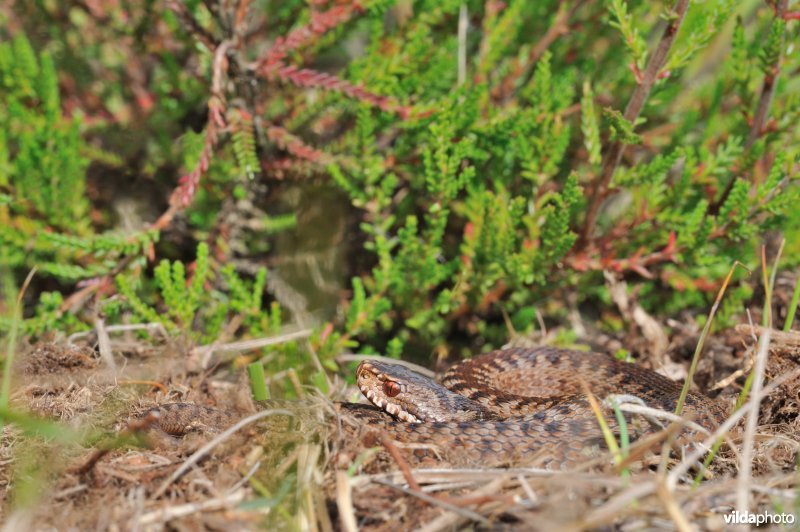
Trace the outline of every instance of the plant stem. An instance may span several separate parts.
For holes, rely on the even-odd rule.
[[[718,292],[700,336],[683,386],[676,406],[675,413],[681,415],[691,384],[704,348],[705,342],[709,334],[714,317],[718,309],[728,285],[737,266],[745,267],[736,260],[731,267]]]
[[[255,362],[247,365],[247,370],[250,382],[250,387],[255,401],[264,401],[269,399],[270,397],[269,391],[266,384],[263,365],[259,362]]]
[[[761,135],[768,118],[769,110],[780,71],[780,64],[781,54],[778,58],[777,62],[769,71],[765,73],[760,96],[748,135],[744,145],[746,149],[750,148]],[[716,211],[725,203],[738,176],[733,175],[728,182],[725,188],[718,199],[710,208],[711,211]],[[788,9],[788,0],[778,0],[775,9],[775,18],[783,18]],[[784,32],[781,42],[781,52],[783,48]]]
[[[800,275],[796,280],[794,289],[783,330],[788,333],[791,330],[798,305],[800,301]]]
[[[771,65],[771,69],[765,73],[761,92],[756,110],[745,146],[748,149],[759,138],[763,130],[769,115],[769,108],[774,95],[774,91],[780,71],[780,63],[782,54],[778,54],[777,60],[775,64]],[[782,19],[788,8],[788,0],[778,0],[775,7],[775,19]],[[785,36],[785,30],[781,38],[780,50],[783,51],[783,47]]]
[[[634,123],[639,116],[664,64],[690,4],[690,0],[678,0],[669,17],[669,21],[660,40],[649,61],[640,82],[634,91],[628,103],[623,116],[629,122]],[[613,142],[606,152],[602,165],[600,174],[595,180],[591,188],[590,201],[585,222],[578,243],[578,248],[585,247],[590,240],[592,231],[595,225],[600,205],[606,194],[608,186],[614,173],[622,158],[626,146],[618,140]]]

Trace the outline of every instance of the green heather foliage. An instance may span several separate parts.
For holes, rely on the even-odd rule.
[[[162,260],[154,269],[154,279],[161,304],[159,308],[150,305],[141,298],[128,276],[118,275],[115,280],[120,293],[124,297],[138,321],[146,323],[159,323],[169,331],[183,330],[198,341],[209,343],[219,337],[224,327],[235,315],[242,319],[244,328],[255,337],[265,336],[279,332],[281,325],[281,312],[278,304],[263,310],[263,294],[267,275],[266,268],[259,269],[253,282],[245,281],[229,266],[219,269],[221,283],[225,290],[209,290],[207,286],[213,282],[208,246],[202,242],[198,247],[191,279],[187,282],[185,266],[181,261]]]
[[[0,168],[0,186],[13,192],[8,206],[4,207],[1,238],[10,261],[21,261],[26,244],[25,236],[35,234],[42,226],[58,230],[69,230],[70,234],[85,235],[89,230],[89,205],[85,191],[85,171],[88,162],[80,153],[82,142],[76,121],[71,121],[61,116],[56,73],[52,58],[48,54],[37,55],[24,35],[17,35],[12,41],[0,44]]]
[[[591,253],[614,260],[659,252],[675,237],[675,258],[646,269],[652,280],[630,270],[622,272],[631,282],[643,285],[639,292],[649,310],[657,313],[707,305],[716,283],[737,259],[755,267],[754,245],[767,228],[785,227],[789,239],[797,238],[798,214],[788,206],[798,199],[798,186],[791,173],[798,160],[797,129],[787,124],[747,147],[748,115],[736,100],[756,105],[767,65],[776,65],[786,25],[762,11],[749,39],[736,19],[725,25],[735,2],[693,3],[666,65],[670,75],[658,80],[641,117],[632,125],[621,113],[636,83],[627,66],[632,60],[642,72],[663,26],[647,3],[606,2],[607,27],[592,26],[591,41],[578,30],[561,38],[517,79],[507,94],[498,95],[504,78],[531,49],[530,36],[540,36],[566,2],[510,2],[501,16],[486,16],[471,48],[492,57],[489,66],[474,55],[475,81],[454,91],[454,66],[434,59],[451,48],[455,33],[446,34],[415,61],[402,61],[404,69],[420,79],[402,99],[436,111],[405,126],[388,152],[396,162],[378,179],[372,167],[332,173],[358,204],[373,207],[363,228],[371,237],[378,263],[365,283],[373,297],[388,298],[392,303],[395,338],[422,337],[431,347],[445,347],[464,335],[497,347],[510,334],[504,316],[522,333],[536,327],[535,308],[545,315],[562,315],[569,294],[577,301],[596,302],[604,281],[600,272],[582,271],[575,233],[582,226],[589,185],[599,172],[601,139],[622,141],[636,164],[625,158],[612,179],[613,191],[602,210]],[[416,21],[381,37],[381,43],[354,64],[386,65],[404,54],[427,21],[422,8]],[[391,130],[381,115],[359,112],[355,132],[371,131],[373,142],[355,137],[350,146],[375,159],[375,144]],[[771,115],[797,114],[796,80],[781,78]],[[586,25],[604,6],[595,5],[578,10],[574,19]],[[358,77],[375,89],[387,87],[379,71]],[[728,293],[737,309],[751,289]],[[720,61],[704,48],[714,42],[726,59]],[[580,123],[566,113],[574,104],[581,107]],[[444,90],[424,80],[449,78]],[[614,102],[603,108],[603,121],[599,121],[597,100]],[[374,185],[388,179],[397,185],[388,190]],[[425,33],[434,35],[438,18]],[[786,57],[783,69],[798,62]],[[735,43],[729,47],[731,27]]]
[[[0,44],[0,187],[9,193],[0,208],[0,266],[26,272],[28,268],[36,267],[41,275],[49,275],[68,282],[107,274],[113,270],[123,255],[138,256],[157,238],[157,233],[149,232],[128,236],[114,233],[97,234],[89,217],[90,206],[86,191],[86,171],[89,161],[84,155],[86,146],[81,136],[79,120],[62,116],[56,70],[52,58],[46,53],[37,55],[24,35],[18,33],[12,41]],[[42,314],[53,306],[48,302],[59,298],[61,294],[51,294],[48,299],[42,298]]]
[[[800,95],[798,41],[798,22],[779,18],[769,4],[754,0],[693,2],[680,22],[672,2],[513,0],[502,2],[435,0],[314,3],[296,1],[252,3],[248,27],[231,28],[233,17],[209,11],[204,2],[175,3],[169,11],[134,8],[124,13],[108,7],[108,23],[94,29],[84,10],[71,10],[67,20],[50,4],[27,8],[26,15],[51,16],[50,38],[32,47],[21,32],[0,46],[0,235],[5,286],[20,286],[30,267],[61,284],[34,283],[23,326],[28,333],[86,328],[96,319],[92,311],[65,312],[64,301],[81,280],[96,278],[105,283],[96,300],[109,321],[155,322],[205,344],[224,334],[238,338],[272,335],[297,317],[286,311],[271,273],[261,267],[273,259],[271,234],[303,223],[293,212],[268,216],[256,206],[279,202],[289,183],[326,183],[341,190],[350,204],[348,225],[357,248],[348,250],[349,297],[339,314],[316,323],[309,354],[293,343],[279,349],[272,370],[294,367],[319,384],[342,349],[399,355],[414,352],[464,355],[503,344],[513,332],[532,333],[542,319],[562,324],[569,309],[588,308],[614,314],[602,270],[624,278],[646,310],[664,317],[687,309],[703,314],[735,260],[757,269],[757,249],[769,231],[781,230],[788,240],[782,266],[800,263],[800,189],[798,182]],[[89,163],[117,172],[134,171],[170,191],[182,175],[199,177],[197,189],[178,191],[190,203],[165,230],[181,233],[182,243],[165,242],[162,227],[124,234],[109,225],[108,205],[89,199],[86,177]],[[640,111],[631,118],[626,110],[670,24],[678,21],[679,29]],[[86,126],[75,111],[66,116],[59,98],[59,75],[76,101],[89,94],[101,101],[107,115]],[[722,325],[736,317],[757,281],[738,271],[720,314]],[[592,194],[615,144],[625,150],[597,199]],[[470,23],[466,39],[460,42],[456,26],[463,3]],[[772,95],[765,115],[757,119],[764,89]],[[466,47],[466,71],[459,77],[459,47]],[[223,40],[230,50],[222,62],[213,49]],[[131,42],[142,63],[126,64]],[[587,228],[588,213],[599,204],[597,220]]]

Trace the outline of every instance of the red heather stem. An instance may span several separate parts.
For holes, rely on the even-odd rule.
[[[210,165],[217,142],[219,130],[225,128],[225,101],[223,89],[223,81],[228,68],[227,49],[233,44],[229,41],[225,41],[216,48],[212,74],[211,96],[208,103],[208,110],[209,114],[204,145],[198,162],[192,170],[180,178],[178,187],[174,190],[170,198],[170,209],[160,218],[158,223],[169,223],[176,209],[182,209],[189,205],[193,199],[199,186],[200,179]]]
[[[278,38],[270,50],[255,62],[255,69],[258,70],[275,65],[282,62],[288,53],[310,43],[330,30],[346,22],[356,13],[362,12],[363,8],[357,0],[349,5],[337,5],[324,12],[311,12],[311,20],[308,24],[290,32],[288,36]]]
[[[567,266],[578,271],[599,271],[610,270],[618,273],[632,271],[647,279],[654,279],[653,275],[647,268],[661,263],[674,262],[678,259],[677,254],[680,250],[677,244],[677,235],[671,231],[667,245],[662,250],[645,255],[641,249],[628,258],[618,259],[612,257],[590,258],[584,255],[573,256],[564,261]]]
[[[322,35],[351,19],[354,14],[361,13],[364,9],[358,0],[348,4],[335,6],[324,12],[312,12],[310,23],[291,32],[284,38],[278,38],[272,48],[250,66],[259,75],[271,80],[277,79],[301,87],[315,87],[339,92],[389,112],[397,112],[403,119],[408,116],[409,108],[394,104],[390,98],[377,95],[332,75],[291,65],[286,65],[285,60],[288,53],[312,42]]]
[[[284,150],[299,158],[318,164],[324,165],[330,163],[330,158],[327,154],[308,145],[285,129],[277,126],[269,126],[266,132],[268,139]]]
[[[397,112],[403,118],[408,116],[409,111],[407,107],[396,105],[390,98],[378,95],[335,76],[325,73],[309,69],[305,69],[294,66],[285,66],[273,65],[261,69],[258,73],[270,79],[277,79],[301,87],[314,87],[332,91],[340,92],[361,101],[377,107],[388,112]]]
[[[218,130],[226,126],[223,118],[224,110],[224,105],[213,95],[208,104],[209,120],[206,129],[206,136],[202,151],[198,162],[192,170],[180,178],[178,186],[173,192],[170,198],[170,205],[182,209],[188,206],[195,196],[202,175],[208,170],[218,139]]]
[[[633,124],[639,116],[650,93],[665,63],[669,52],[690,4],[690,0],[678,0],[672,11],[666,28],[646,67],[641,79],[630,99],[624,113],[624,118]],[[602,165],[601,174],[594,180],[589,197],[589,204],[584,225],[581,232],[578,244],[579,248],[585,247],[588,243],[595,225],[601,203],[607,194],[609,184],[616,169],[621,161],[625,146],[620,140],[613,142],[606,152]]]

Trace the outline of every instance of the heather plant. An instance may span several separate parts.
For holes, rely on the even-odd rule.
[[[0,251],[6,286],[13,286],[12,273],[34,267],[43,275],[69,282],[106,274],[119,267],[120,263],[143,255],[157,237],[157,233],[146,231],[132,235],[98,232],[91,222],[89,201],[86,190],[86,171],[89,161],[85,155],[86,143],[81,137],[80,120],[67,118],[62,114],[54,62],[49,53],[36,54],[24,34],[17,34],[12,41],[0,44],[0,83],[2,87],[0,119],[0,186],[5,191],[0,209]],[[58,291],[41,295],[36,317],[27,323],[27,331],[32,332],[59,325],[54,315],[64,300]],[[80,328],[80,323],[74,316],[64,315],[64,324],[70,328]]]
[[[391,66],[405,51],[402,74],[417,78],[416,82],[394,84],[411,89],[407,101],[419,101],[436,110],[408,120],[402,132],[386,130],[378,113],[357,113],[351,146],[362,150],[362,160],[376,160],[375,167],[365,165],[355,171],[333,166],[333,178],[368,211],[367,231],[378,263],[365,283],[372,297],[389,299],[396,319],[392,322],[395,338],[423,338],[430,347],[447,348],[466,334],[474,342],[497,346],[509,335],[509,324],[520,333],[536,328],[536,310],[551,316],[563,315],[567,306],[552,303],[552,299],[608,303],[601,270],[626,278],[650,312],[673,314],[686,307],[703,307],[735,259],[753,265],[752,245],[770,228],[783,228],[795,236],[798,221],[790,206],[799,193],[792,176],[797,163],[796,130],[780,118],[768,121],[759,113],[770,99],[775,117],[797,114],[797,101],[789,88],[797,82],[780,77],[787,32],[783,3],[762,11],[746,5],[739,8],[758,12],[758,22],[750,39],[732,2],[672,3],[657,18],[651,5],[632,6],[625,2],[510,3],[505,7],[488,2],[475,36],[457,44],[455,33],[443,34],[440,46],[426,47],[423,61],[413,43],[419,34],[430,35],[448,6],[421,10],[418,18],[379,39],[382,44],[354,62],[357,76],[362,64]],[[454,53],[457,46],[467,46],[467,71],[475,74],[455,91],[456,69],[435,57]],[[382,171],[375,149],[384,135],[392,135],[392,165]],[[746,286],[729,294],[728,308],[739,308],[752,291]],[[382,77],[372,69],[357,79],[378,87]],[[706,49],[713,41],[728,51],[722,61]],[[548,20],[549,31],[522,32],[543,19]],[[528,42],[531,35],[544,35],[539,42]],[[449,79],[443,88],[430,81]],[[449,7],[454,18],[459,3]]]
[[[59,282],[56,292],[34,282],[22,328],[34,334],[59,326],[68,331],[92,325],[97,309],[110,305],[113,320],[124,314],[211,341],[236,300],[256,313],[235,334],[249,336],[276,332],[284,300],[263,267],[273,233],[296,225],[297,217],[268,215],[263,202],[280,196],[288,182],[328,182],[348,197],[359,247],[352,251],[350,290],[343,312],[317,324],[311,345],[324,364],[343,350],[467,354],[501,344],[512,334],[532,332],[542,317],[557,322],[581,304],[612,308],[602,272],[624,279],[646,310],[659,316],[706,307],[734,260],[755,266],[753,248],[769,231],[782,230],[788,240],[783,265],[797,263],[797,81],[786,73],[797,69],[797,56],[785,52],[797,41],[797,25],[787,2],[675,1],[662,4],[576,1],[572,2],[413,2],[269,3],[166,2],[167,11],[98,7],[90,14],[110,22],[89,32],[87,15],[49,5],[16,7],[21,21],[47,14],[50,35],[38,55],[20,31],[0,49],[2,84],[2,249],[6,289],[19,285],[29,269]],[[174,187],[162,211],[133,233],[120,233],[109,220],[109,205],[87,200],[87,165],[113,172],[130,163],[152,182]],[[754,283],[739,272],[739,283],[728,293],[720,324],[740,310]],[[174,245],[174,236],[204,243],[197,260]],[[131,65],[119,59],[134,50],[136,59]],[[198,294],[203,283],[221,290]],[[71,114],[58,99],[66,91]],[[121,138],[120,130],[144,132]],[[100,89],[88,79],[108,80]]]

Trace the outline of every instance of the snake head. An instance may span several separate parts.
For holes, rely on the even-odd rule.
[[[376,360],[365,360],[357,368],[357,385],[364,396],[377,407],[400,420],[413,423],[447,421],[466,421],[486,416],[482,406],[449,390],[438,383],[403,366]]]
[[[416,406],[414,400],[415,382],[416,378],[423,379],[425,378],[401,366],[372,360],[362,361],[357,370],[357,385],[364,396],[378,408],[403,421],[416,423],[426,421],[425,416]]]

